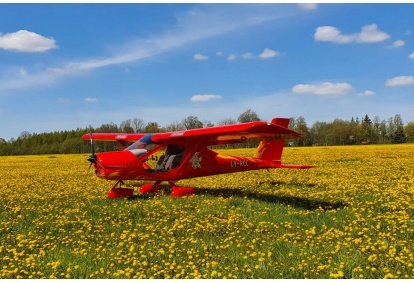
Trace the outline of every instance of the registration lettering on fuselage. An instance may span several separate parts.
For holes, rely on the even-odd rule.
[[[249,165],[248,160],[243,160],[233,161],[234,160],[230,161],[231,168],[232,167],[248,167]]]

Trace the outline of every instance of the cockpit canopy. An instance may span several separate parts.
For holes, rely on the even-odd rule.
[[[139,140],[132,144],[124,150],[128,150],[132,152],[138,157],[142,156],[150,150],[154,148],[159,144],[152,141],[152,138],[153,134],[150,134],[146,135]]]
[[[147,135],[146,135],[139,140],[135,142],[125,149],[126,150],[140,149],[144,149],[149,150],[153,148],[157,145],[158,145],[157,143],[153,142],[151,138],[152,138],[153,134],[149,134]]]

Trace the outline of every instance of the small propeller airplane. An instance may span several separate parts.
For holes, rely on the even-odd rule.
[[[108,198],[130,198],[133,194],[135,189],[122,187],[124,180],[145,180],[154,182],[142,185],[139,190],[142,194],[159,192],[162,182],[168,182],[172,189],[171,196],[176,197],[195,194],[195,189],[190,187],[178,187],[174,184],[179,180],[205,176],[271,168],[284,168],[305,169],[315,167],[307,165],[282,164],[281,159],[286,139],[302,137],[299,133],[288,129],[290,118],[275,118],[269,123],[265,121],[242,123],[238,124],[161,133],[91,133],[81,136],[85,140],[90,140],[92,155],[86,159],[91,163],[89,169],[94,165],[96,177],[116,181],[116,183],[108,193]],[[247,157],[221,154],[209,148],[211,146],[250,142],[252,141],[261,141],[252,157]],[[94,140],[105,141],[116,141],[124,147],[118,151],[95,153]]]

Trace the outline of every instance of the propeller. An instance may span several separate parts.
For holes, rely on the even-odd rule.
[[[90,165],[88,169],[88,174],[90,169],[92,165],[92,164],[96,164],[100,167],[105,171],[105,168],[98,162],[97,157],[95,153],[95,149],[94,144],[92,132],[92,128],[90,125],[90,139],[91,149],[92,155],[87,158],[87,159],[90,163]]]
[[[95,154],[95,150],[93,138],[92,133],[92,128],[90,125],[90,142],[92,155],[87,158],[87,159],[90,163],[90,165],[88,171],[88,173],[93,163],[97,163],[97,159]]]

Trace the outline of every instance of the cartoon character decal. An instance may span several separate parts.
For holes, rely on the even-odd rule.
[[[202,161],[202,158],[203,157],[199,156],[199,152],[196,152],[192,157],[190,160],[191,165],[193,168],[194,169],[201,168],[201,166],[200,162]]]

